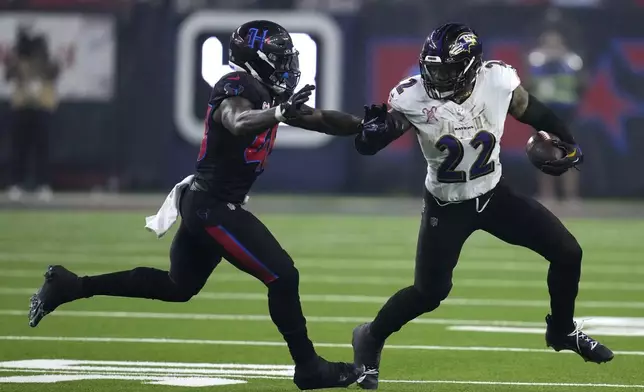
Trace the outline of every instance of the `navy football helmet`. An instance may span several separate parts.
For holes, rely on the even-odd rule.
[[[229,51],[229,62],[238,70],[246,71],[265,84],[278,95],[292,95],[299,82],[301,74],[299,67],[299,53],[295,48],[291,37],[287,30],[278,24],[267,20],[256,20],[245,23],[233,32],[230,42]]]
[[[431,98],[445,100],[457,100],[469,96],[473,88],[477,73],[482,64],[483,46],[476,32],[464,24],[448,23],[434,30],[426,39],[419,59],[421,75],[425,89]]]

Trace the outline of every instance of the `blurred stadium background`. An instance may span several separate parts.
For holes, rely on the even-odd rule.
[[[173,390],[179,386],[230,384],[231,379],[249,383],[223,386],[221,390],[290,390],[288,356],[267,316],[263,286],[226,265],[221,265],[202,294],[187,305],[101,298],[68,305],[34,331],[27,328],[26,313],[29,295],[40,285],[46,265],[60,262],[85,275],[140,265],[166,266],[170,237],[158,241],[143,229],[143,217],[154,213],[172,186],[192,171],[203,132],[203,122],[210,85],[227,71],[227,41],[233,28],[250,19],[267,18],[282,24],[293,33],[302,58],[302,83],[316,83],[315,106],[361,114],[363,104],[385,101],[389,90],[402,78],[417,73],[417,58],[423,38],[437,25],[449,20],[468,23],[482,35],[487,59],[501,59],[516,67],[525,85],[569,122],[587,157],[581,170],[556,180],[540,176],[525,158],[524,146],[532,130],[509,118],[502,142],[504,174],[517,189],[536,197],[568,222],[585,249],[583,283],[577,315],[621,354],[610,366],[592,367],[569,355],[550,355],[540,335],[548,303],[545,276],[547,265],[529,252],[500,243],[486,234],[475,235],[465,248],[450,301],[394,337],[383,365],[384,391],[477,391],[517,390],[569,391],[577,387],[603,390],[644,389],[644,292],[642,259],[644,224],[644,131],[644,0],[0,0],[0,187],[5,190],[0,197],[0,391],[42,390],[36,382],[86,380],[48,386],[46,390]],[[411,133],[372,158],[357,155],[351,139],[326,137],[282,127],[267,169],[254,188],[249,208],[263,217],[302,270],[302,296],[313,337],[324,356],[350,358],[349,337],[354,323],[371,318],[390,294],[411,279],[425,163]],[[185,376],[186,362],[200,362]],[[62,363],[53,360],[99,361]],[[236,364],[213,368],[213,363]]]

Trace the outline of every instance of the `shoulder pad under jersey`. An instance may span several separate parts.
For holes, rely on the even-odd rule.
[[[391,90],[388,101],[389,107],[404,114],[417,111],[418,108],[422,106],[422,102],[428,98],[424,89],[420,75],[416,75],[402,80],[398,85]]]
[[[481,68],[479,77],[483,77],[493,88],[503,91],[511,92],[515,90],[521,83],[520,79],[515,68],[503,62],[503,61],[492,60],[484,62]]]

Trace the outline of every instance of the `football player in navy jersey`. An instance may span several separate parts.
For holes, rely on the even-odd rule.
[[[235,71],[224,76],[215,84],[210,97],[205,133],[199,155],[194,179],[182,195],[179,208],[182,221],[171,246],[169,271],[145,267],[102,275],[80,277],[61,266],[49,266],[43,286],[32,298],[29,316],[31,327],[37,326],[41,319],[62,304],[79,299],[100,295],[154,299],[172,302],[187,302],[202,289],[210,275],[223,258],[265,284],[268,290],[268,304],[271,317],[287,344],[295,365],[294,383],[302,390],[349,386],[362,374],[362,368],[351,363],[329,362],[318,356],[308,335],[299,297],[299,274],[292,259],[262,222],[242,206],[251,187],[262,171],[277,135],[278,124],[283,123],[332,135],[355,135],[361,131],[362,119],[342,112],[313,109],[305,105],[315,87],[308,85],[295,93],[300,77],[298,53],[288,32],[278,24],[263,19],[243,24],[233,33],[230,42],[230,61]]]

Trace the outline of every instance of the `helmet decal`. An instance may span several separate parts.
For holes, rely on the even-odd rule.
[[[456,56],[460,54],[465,52],[470,53],[472,47],[476,46],[478,43],[478,38],[475,34],[470,32],[466,32],[461,34],[450,47],[449,52],[449,56]]]

